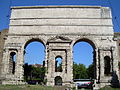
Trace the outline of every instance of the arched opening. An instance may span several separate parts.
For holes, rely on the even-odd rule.
[[[31,40],[27,42],[24,49],[25,49],[24,54],[24,67],[23,65],[24,69],[24,80],[30,84],[35,81],[35,82],[40,84],[44,82],[45,72],[45,66],[44,68],[45,64],[45,49],[44,45],[41,41],[37,40]]]
[[[55,77],[55,85],[60,86],[62,86],[62,78],[60,76],[56,76],[58,77]]]
[[[111,61],[109,56],[105,56],[104,59],[104,74],[107,76],[111,75],[111,63],[110,65]]]
[[[16,53],[15,52],[11,52],[10,55],[10,73],[15,74],[15,70],[16,60]]]
[[[96,70],[95,66],[96,62],[95,57],[96,55],[95,50],[95,46],[93,42],[87,39],[82,39],[78,41],[74,44],[73,49],[73,79],[94,79],[96,75],[95,68]]]
[[[55,59],[55,72],[62,72],[62,57],[61,56],[57,56]]]

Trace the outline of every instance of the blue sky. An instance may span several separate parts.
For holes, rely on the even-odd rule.
[[[0,0],[0,22],[1,20],[0,25],[0,30],[2,30],[9,27],[10,10],[10,6],[27,6],[42,5],[92,5],[107,6],[112,7],[112,11],[114,26],[115,32],[120,32],[120,25],[117,24],[120,23],[120,0]]]
[[[37,64],[35,63],[40,64],[42,64],[45,57],[45,48],[43,44],[39,42],[33,42],[29,44],[28,44],[25,50],[26,50],[26,53],[24,59],[26,60],[23,62],[30,64]]]
[[[112,11],[113,21],[114,27],[114,31],[116,32],[120,32],[120,0],[0,0],[0,31],[6,28],[9,28],[10,9],[11,6],[27,6],[44,5],[93,5],[106,6],[111,7]],[[89,61],[92,59],[91,54],[92,53],[83,53],[83,51],[87,51],[88,52],[88,51],[92,52],[92,49],[90,45],[86,43],[79,43],[75,45],[74,49],[75,52],[76,52],[74,58],[79,61],[77,61],[75,62],[80,63],[82,63],[88,66],[93,61]],[[31,45],[30,43],[26,49],[28,49],[27,54],[25,54],[29,56],[25,56],[25,58],[28,57],[26,61],[24,62],[28,62],[27,61],[31,63],[42,63],[40,62],[36,62],[39,61],[39,60],[44,58],[44,56],[41,56],[41,53],[43,53],[44,50],[42,44],[38,43],[34,44],[36,43],[31,43]],[[30,54],[31,52],[35,53],[35,56]],[[38,56],[39,56],[39,55],[42,57],[32,58]],[[38,53],[36,55],[36,52],[40,52]],[[79,59],[81,56],[81,59],[79,60]],[[79,62],[81,61],[85,61],[83,62]],[[77,51],[75,51],[75,50],[79,50]],[[84,49],[83,47],[84,45]],[[81,52],[82,50],[82,54]],[[31,59],[33,60],[30,60]]]
[[[88,66],[93,62],[93,49],[91,45],[85,42],[79,42],[75,44],[73,48],[73,53],[74,51],[73,55],[74,63],[75,61],[78,65],[80,63],[85,65]],[[37,64],[35,63],[39,64],[42,64],[45,57],[44,58],[45,54],[45,48],[43,44],[39,42],[33,42],[29,44],[28,44],[25,50],[26,50],[26,53],[24,59],[25,57],[25,63],[32,64]],[[58,59],[58,63],[61,63],[61,61],[62,60]]]

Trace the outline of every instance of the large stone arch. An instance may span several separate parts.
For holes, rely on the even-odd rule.
[[[79,42],[83,41],[89,43],[95,50],[97,48],[97,44],[95,40],[95,39],[88,37],[79,37],[75,39],[72,44],[73,46],[78,42]]]
[[[41,42],[44,46],[46,49],[46,43],[44,39],[40,38],[32,37],[33,38],[26,39],[23,44],[22,47],[24,50],[28,44],[35,41]]]
[[[98,77],[97,72],[100,71],[96,68],[100,66],[97,66],[97,62],[98,62],[96,55],[97,52],[98,54],[97,50],[96,52],[97,44],[94,39],[89,37],[90,38],[86,37],[81,37],[77,38],[74,40],[72,45],[74,45],[71,47],[74,47],[75,44],[79,42],[85,42],[89,44],[89,46],[90,44],[93,50],[92,54],[93,52],[93,61],[92,59],[94,66],[94,78],[97,79],[97,75]],[[73,50],[73,49],[72,48],[72,50]]]
[[[42,43],[43,47],[44,45],[45,51],[45,57],[46,55],[46,43],[44,39],[40,38],[33,37],[28,39],[27,39],[23,42],[22,49],[23,47],[23,51],[25,54],[25,49],[27,46],[29,44],[35,41]]]
[[[4,48],[3,50],[2,71],[1,80],[2,84],[23,84],[23,69],[22,67],[23,63],[24,49],[27,44],[34,40],[41,41],[45,46],[46,50],[45,65],[47,69],[46,75],[47,83],[48,86],[54,86],[54,79],[57,75],[61,77],[63,82],[62,85],[72,85],[73,83],[72,64],[73,66],[72,48],[74,44],[78,41],[85,41],[91,44],[95,50],[96,56],[96,80],[95,78],[96,83],[95,85],[99,88],[110,84],[109,80],[110,80],[111,76],[107,76],[107,78],[104,74],[104,59],[105,55],[110,57],[111,65],[111,72],[115,71],[119,78],[118,69],[118,55],[116,46],[116,41],[114,41],[114,35],[112,22],[112,18],[110,8],[107,7],[91,6],[39,6],[31,7],[12,7],[12,12],[10,22],[10,26],[8,34],[5,38]],[[15,75],[9,73],[9,61],[10,57],[9,56],[10,52],[16,52],[17,56],[17,62],[16,71]],[[62,65],[63,71],[61,72],[55,72],[55,57],[59,55],[62,56]]]

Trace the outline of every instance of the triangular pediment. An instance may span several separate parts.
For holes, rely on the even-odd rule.
[[[72,40],[66,37],[60,36],[55,36],[57,37],[53,37],[48,40],[48,42],[72,42]]]

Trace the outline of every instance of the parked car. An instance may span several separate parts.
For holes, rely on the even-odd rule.
[[[87,79],[79,79],[74,82],[75,84],[75,86],[76,84],[78,88],[87,88],[92,89],[93,84],[93,80]]]

